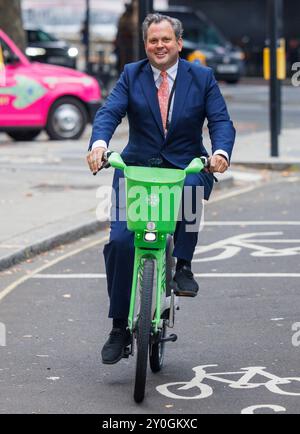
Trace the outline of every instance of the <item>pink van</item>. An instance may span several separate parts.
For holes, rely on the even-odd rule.
[[[8,135],[16,140],[30,140],[35,138],[44,128],[51,139],[59,140],[66,139],[78,139],[84,131],[87,123],[92,121],[95,113],[101,104],[101,92],[97,81],[92,77],[76,70],[37,62],[31,63],[6,34],[0,28],[0,131],[5,131]]]

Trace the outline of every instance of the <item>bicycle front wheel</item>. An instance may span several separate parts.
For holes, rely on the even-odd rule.
[[[163,366],[165,347],[165,342],[156,342],[154,343],[153,343],[150,349],[150,356],[149,354],[150,365],[152,372],[155,373],[159,372],[162,368]],[[166,336],[166,319],[164,319],[163,322],[162,330],[159,334],[159,338],[165,338]],[[169,312],[169,309],[166,311]]]
[[[144,262],[140,288],[140,307],[139,318],[138,318],[136,331],[137,335],[137,350],[136,371],[134,393],[134,400],[138,403],[142,402],[144,398],[146,381],[148,353],[151,329],[151,324],[152,320],[151,315],[153,286],[154,280],[154,260],[150,259],[146,259]]]

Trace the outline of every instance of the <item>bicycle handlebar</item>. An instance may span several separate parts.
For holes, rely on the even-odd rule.
[[[104,163],[101,167],[106,169],[110,167],[110,163],[108,161],[109,156],[115,151],[112,151],[106,150],[103,155],[103,159],[102,157]]]
[[[114,151],[106,150],[103,155],[103,159],[102,157],[104,163],[101,168],[102,170],[102,168],[106,169],[110,167],[111,166],[108,160],[110,156]],[[209,159],[205,156],[202,156],[198,158],[200,158],[204,166],[204,169],[209,169],[210,165]]]

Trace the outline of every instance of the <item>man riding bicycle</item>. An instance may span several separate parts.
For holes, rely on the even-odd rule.
[[[225,103],[211,69],[187,62],[179,57],[183,44],[182,37],[183,31],[181,21],[168,16],[157,14],[149,14],[145,19],[143,25],[143,35],[147,59],[125,65],[124,70],[105,104],[96,114],[87,159],[91,171],[94,175],[103,166],[103,157],[113,134],[123,117],[127,114],[129,125],[129,141],[121,155],[127,165],[134,165],[184,169],[194,157],[209,156],[202,142],[202,129],[205,118],[207,119],[212,148],[209,171],[188,175],[185,180],[185,186],[191,187],[193,192],[192,205],[203,198],[196,196],[196,187],[203,187],[204,199],[208,200],[213,186],[214,179],[213,172],[225,172],[228,168],[235,138],[235,130],[228,114]],[[104,254],[107,278],[107,284],[110,301],[109,317],[113,319],[113,328],[102,350],[102,362],[108,364],[117,363],[124,356],[124,349],[130,342],[130,334],[127,329],[127,325],[134,258],[134,234],[127,229],[126,222],[118,218],[111,222],[109,243],[104,246]],[[191,263],[198,237],[198,231],[186,231],[187,222],[184,216],[177,224],[174,236],[174,249],[173,256],[177,258],[176,269],[174,279],[177,285],[177,295],[194,297],[198,291],[198,285],[191,270]],[[119,203],[119,181],[123,175],[123,171],[115,170],[113,186],[116,192],[116,204],[117,218],[121,207]]]

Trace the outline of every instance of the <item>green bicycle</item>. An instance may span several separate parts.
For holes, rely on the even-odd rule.
[[[207,164],[207,159],[203,157],[194,159],[184,170],[149,167],[126,166],[119,153],[107,151],[104,157],[104,167],[110,166],[123,170],[126,182],[126,210],[127,226],[129,230],[134,232],[135,255],[128,321],[128,327],[132,337],[130,346],[125,349],[124,358],[134,354],[134,346],[135,340],[137,353],[134,392],[134,399],[138,404],[144,400],[146,382],[148,355],[152,372],[159,372],[163,366],[165,343],[169,341],[176,341],[177,337],[174,333],[167,336],[167,327],[172,328],[174,323],[176,304],[176,283],[173,279],[175,268],[175,262],[172,256],[173,246],[173,237],[180,208],[183,185],[187,174],[200,172]]]

